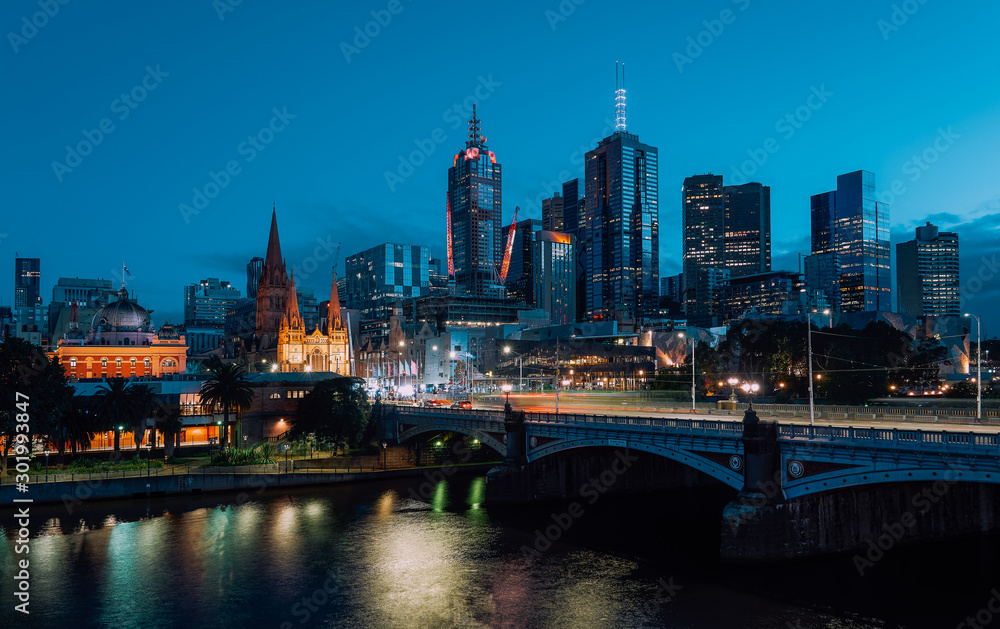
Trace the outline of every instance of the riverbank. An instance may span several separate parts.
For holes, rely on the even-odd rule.
[[[459,471],[484,473],[499,463],[488,463],[453,464],[385,470],[328,472],[298,471],[288,473],[277,469],[264,471],[214,471],[210,473],[192,473],[161,475],[117,477],[100,477],[87,479],[41,483],[30,483],[25,491],[20,491],[21,486],[10,484],[0,486],[0,512],[24,505],[13,500],[31,500],[31,504],[46,504],[61,503],[69,507],[87,501],[108,501],[155,497],[194,495],[216,492],[262,493],[273,490],[294,487],[333,485],[402,478],[422,478],[434,482],[445,479]]]

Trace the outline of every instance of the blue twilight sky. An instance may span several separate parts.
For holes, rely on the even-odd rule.
[[[607,133],[613,113],[614,62],[627,62],[628,129],[660,150],[660,275],[680,271],[680,189],[684,176],[710,172],[725,174],[727,184],[756,179],[772,187],[773,268],[793,269],[809,247],[809,195],[834,189],[838,173],[870,169],[891,209],[893,243],[912,238],[913,228],[928,219],[961,235],[964,307],[987,316],[984,333],[995,335],[1000,308],[998,147],[1000,143],[1000,54],[995,35],[1000,5],[982,0],[959,5],[932,0],[812,2],[725,0],[697,2],[575,0],[489,3],[400,0],[289,2],[188,0],[166,3],[9,0],[0,4],[4,97],[0,100],[5,142],[0,159],[4,204],[0,236],[0,304],[12,303],[14,254],[42,258],[43,298],[59,276],[114,278],[125,261],[141,303],[154,309],[154,322],[182,319],[182,285],[217,276],[245,291],[245,264],[254,254],[264,256],[272,202],[277,204],[283,253],[302,284],[328,295],[332,244],[343,242],[342,256],[387,241],[430,246],[433,256],[444,255],[446,170],[465,139],[468,104],[475,100],[490,147],[504,167],[504,223],[519,204],[524,217],[541,217],[538,201],[566,179],[582,175],[582,155]],[[182,210],[194,205],[196,189],[214,195],[197,213]]]

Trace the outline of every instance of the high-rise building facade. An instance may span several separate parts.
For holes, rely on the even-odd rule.
[[[683,240],[682,255],[683,273],[686,280],[684,288],[684,300],[685,312],[690,316],[708,316],[720,314],[712,304],[718,304],[721,295],[703,293],[698,290],[716,286],[715,275],[707,273],[706,269],[721,269],[725,267],[725,204],[726,198],[722,175],[705,174],[685,178],[682,188],[682,236]]]
[[[600,142],[598,147],[585,154],[585,211],[583,256],[584,262],[585,316],[590,320],[610,320],[622,306],[632,318],[658,316],[659,270],[658,203],[658,150],[654,147],[640,142],[638,136],[624,131],[624,112],[622,112],[622,128]]]
[[[578,230],[584,224],[585,220],[583,213],[585,205],[585,199],[581,193],[579,179],[573,179],[562,184],[563,214],[563,230],[569,233],[577,233],[579,238]]]
[[[448,172],[448,238],[447,242],[449,273],[455,280],[456,293],[478,297],[500,297],[503,291],[498,280],[503,254],[501,240],[501,213],[502,187],[501,166],[493,152],[488,149],[474,105],[465,148],[455,155],[452,166]]]
[[[896,263],[899,312],[915,315],[943,315],[960,316],[959,238],[957,233],[941,231],[928,221],[925,226],[917,227],[915,240],[897,244]]]
[[[759,183],[754,182],[736,186],[724,186],[725,204],[724,235],[724,255],[725,267],[729,269],[733,278],[769,272],[771,268],[770,188]]]
[[[14,307],[33,307],[42,305],[40,289],[40,258],[27,258],[15,257],[14,285],[15,289]]]
[[[892,311],[889,235],[889,206],[876,200],[875,178],[873,173],[861,170],[837,176],[837,190],[811,196],[811,218],[812,254],[838,252],[840,259],[840,308],[841,312]]]
[[[511,254],[506,281],[507,297],[513,300],[531,305],[536,304],[533,292],[533,244],[535,234],[543,229],[542,222],[536,219],[527,219],[516,223],[514,239],[512,245]],[[510,228],[506,227],[504,231],[504,242],[508,241]]]
[[[830,309],[837,312],[841,311],[840,268],[840,254],[834,250],[823,253],[814,254],[804,257],[807,299],[811,309],[821,311],[818,304],[823,303],[828,305]]]
[[[575,322],[576,308],[575,236],[566,233],[543,230],[534,234],[532,246],[532,274],[534,304],[548,313],[550,322],[554,325],[566,324]]]
[[[784,271],[769,272],[730,278],[724,287],[722,308],[726,321],[732,322],[752,313],[775,314],[783,314],[786,302],[799,300],[802,284],[802,274]]]
[[[428,247],[388,243],[384,243],[375,247],[349,256],[345,259],[346,277],[346,308],[359,310],[362,320],[388,319],[397,300],[407,300],[430,294],[430,256]]]
[[[184,326],[208,326],[223,329],[226,315],[240,299],[240,291],[232,287],[228,281],[221,281],[217,278],[207,278],[196,284],[184,286]]]
[[[439,258],[429,258],[429,294],[433,296],[448,295],[448,276],[444,261]],[[346,295],[346,286],[344,294]]]
[[[249,299],[256,299],[260,278],[264,263],[264,259],[258,256],[251,258],[247,265],[247,282],[246,289],[247,293],[246,297]]]
[[[548,199],[543,199],[542,204],[542,229],[550,231],[555,231],[562,232],[564,228],[564,200],[557,191],[554,196]]]

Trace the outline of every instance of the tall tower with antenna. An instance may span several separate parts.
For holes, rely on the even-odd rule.
[[[580,256],[584,270],[584,317],[592,322],[620,317],[624,311],[629,319],[653,318],[658,312],[659,276],[658,199],[658,151],[656,147],[642,143],[637,135],[627,131],[624,63],[616,62],[615,109],[615,131],[585,155],[585,194]]]

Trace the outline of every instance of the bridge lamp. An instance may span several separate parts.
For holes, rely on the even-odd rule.
[[[506,400],[509,404],[509,395],[512,389],[512,385],[510,384],[505,384],[501,386],[502,391],[506,394]]]
[[[272,372],[277,372],[279,367],[277,364],[272,364],[271,369]]]
[[[505,354],[509,354],[511,350],[509,346],[505,346],[503,349],[503,351]]]

